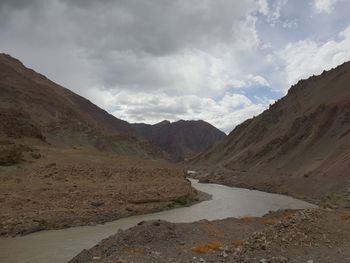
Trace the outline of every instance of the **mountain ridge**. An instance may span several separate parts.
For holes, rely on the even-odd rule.
[[[165,120],[153,125],[141,123],[136,123],[132,124],[134,128],[140,136],[142,136],[158,146],[165,151],[169,158],[174,161],[182,161],[190,157],[199,153],[225,137],[227,135],[209,123],[202,120],[180,120],[173,122]]]
[[[329,71],[324,71],[320,76],[313,76],[305,80],[300,80],[297,84],[293,85],[286,96],[277,101],[261,114],[244,122],[236,127],[223,141],[191,160],[192,164],[198,167],[206,167],[210,170],[219,169],[206,176],[206,180],[222,182],[232,185],[237,185],[269,191],[285,193],[292,193],[296,196],[312,196],[318,198],[327,198],[322,196],[322,191],[333,195],[333,193],[344,193],[349,185],[348,181],[350,166],[350,62],[347,62]],[[311,189],[313,194],[307,192]]]
[[[25,130],[30,126],[34,134],[40,131],[40,135],[33,136],[39,138],[45,138],[51,143],[64,146],[77,146],[90,147],[102,150],[114,151],[119,153],[140,155],[145,156],[149,154],[152,156],[160,155],[160,151],[144,140],[137,137],[136,133],[132,127],[128,122],[118,119],[81,96],[51,81],[43,75],[25,67],[23,63],[7,54],[0,54],[0,81],[1,95],[0,93],[2,126],[6,126],[8,132],[14,133],[10,136],[25,137],[20,135],[29,135]],[[19,123],[12,122],[13,118],[21,119],[23,124],[23,128],[17,127]]]

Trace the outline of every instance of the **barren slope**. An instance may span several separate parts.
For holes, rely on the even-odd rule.
[[[187,121],[182,120],[171,123],[168,121],[163,121],[154,125],[151,125],[140,123],[133,124],[133,126],[138,133],[145,138],[157,145],[163,150],[164,150],[171,159],[175,161],[182,161],[185,159],[195,155],[205,150],[212,145],[226,136],[224,133],[210,124],[204,121]]]
[[[287,95],[257,117],[248,120],[235,128],[226,139],[194,159],[192,163],[199,167],[208,167],[215,172],[202,176],[210,181],[218,181],[233,185],[238,185],[272,191],[287,193],[297,196],[304,196],[336,202],[349,203],[342,198],[350,186],[350,61],[335,69],[299,82],[290,89]]]
[[[107,150],[119,153],[144,156],[151,155],[158,155],[157,150],[144,140],[136,138],[135,133],[130,124],[124,121],[120,120],[109,114],[86,99],[50,81],[44,76],[32,70],[27,68],[19,61],[8,55],[0,54],[0,136],[14,138],[18,139],[31,137],[41,139],[58,146],[80,146],[96,148],[102,150]]]
[[[145,140],[136,137],[130,124],[114,117],[82,97],[52,82],[41,75],[27,68],[19,61],[7,55],[0,55],[0,236],[27,234],[34,231],[100,223],[135,214],[147,213],[195,201],[196,192],[185,179],[182,168],[161,160],[154,160],[161,156],[160,150]]]

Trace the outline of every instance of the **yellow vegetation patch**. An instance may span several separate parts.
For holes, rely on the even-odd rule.
[[[201,244],[190,249],[193,251],[193,252],[205,254],[206,253],[214,252],[215,251],[219,251],[223,250],[223,247],[221,243],[217,241],[213,242],[205,244]]]

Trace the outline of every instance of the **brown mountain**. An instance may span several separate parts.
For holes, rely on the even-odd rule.
[[[158,211],[190,202],[197,198],[197,193],[191,186],[190,182],[185,180],[183,168],[159,158],[163,156],[159,148],[138,137],[130,124],[114,117],[82,97],[54,83],[43,76],[26,67],[19,61],[5,54],[0,54],[0,235],[20,235],[46,229],[53,229],[107,222],[121,217]]]
[[[180,120],[176,122],[163,121],[154,125],[150,125],[141,123],[136,123],[132,125],[140,135],[157,145],[166,152],[169,157],[174,161],[180,161],[197,154],[201,152],[226,136],[223,132],[216,128],[212,125],[204,121],[188,121]]]
[[[104,150],[135,155],[147,156],[149,154],[156,154],[157,150],[146,141],[138,139],[131,125],[125,121],[118,119],[95,105],[88,100],[57,84],[51,81],[44,76],[32,70],[27,68],[19,61],[6,54],[0,54],[0,135],[15,138],[33,137],[56,145],[89,147]]]
[[[306,80],[302,80],[290,88],[288,94],[274,104],[267,110],[258,116],[248,120],[238,126],[222,141],[193,160],[194,164],[201,167],[210,167],[211,174],[203,177],[210,181],[219,181],[229,184],[280,192],[286,192],[296,196],[307,196],[319,199],[336,199],[338,194],[345,196],[350,187],[350,61],[336,68],[317,76],[313,76]]]

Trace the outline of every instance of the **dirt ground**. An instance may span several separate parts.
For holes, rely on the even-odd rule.
[[[165,161],[147,160],[140,158],[123,156],[80,149],[61,149],[39,146],[24,153],[23,160],[12,166],[0,166],[0,236],[8,236],[23,235],[40,230],[57,229],[81,225],[92,225],[114,220],[123,217],[167,209],[193,202],[198,201],[197,192],[190,186],[190,182],[186,180],[182,169]]]
[[[197,262],[201,263],[210,262],[239,262],[276,263],[280,262],[311,263],[342,263],[350,262],[350,210],[317,209],[316,210],[280,211],[270,214],[262,218],[253,218],[247,217],[239,219],[233,218],[209,222],[205,220],[194,223],[175,224],[162,221],[156,221],[144,222],[130,229],[118,233],[102,241],[90,250],[84,250],[80,254],[70,261],[70,263],[101,262],[137,263],[174,262]]]

